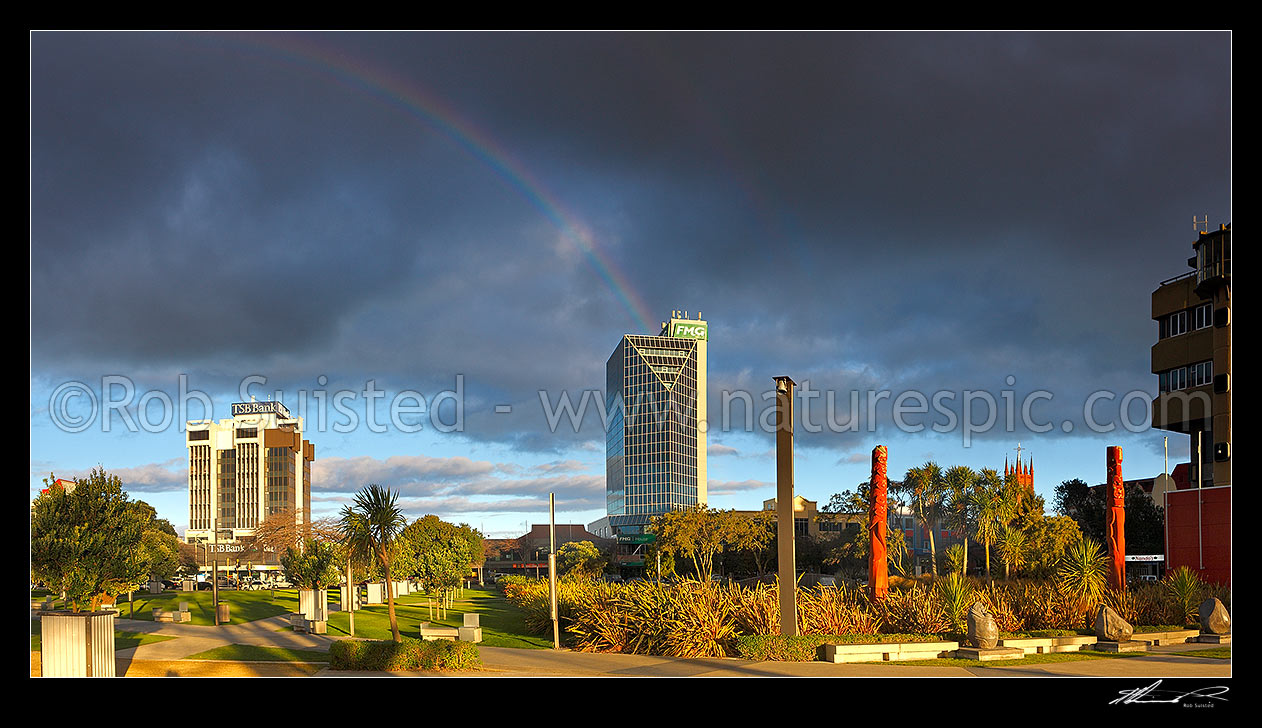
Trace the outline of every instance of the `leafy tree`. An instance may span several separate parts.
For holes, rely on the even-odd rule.
[[[1074,521],[1066,516],[1038,517],[1023,530],[1026,538],[1026,575],[1038,578],[1047,578],[1053,575],[1062,557],[1070,546],[1083,538],[1082,532]]]
[[[395,549],[395,541],[406,524],[406,519],[396,504],[398,493],[376,484],[370,484],[356,495],[353,505],[343,507],[339,526],[351,557],[369,557],[382,567],[385,576],[389,618],[394,642],[401,642],[394,602],[394,592],[391,571],[391,562]]]
[[[144,531],[138,549],[137,556],[142,562],[144,571],[152,582],[173,578],[180,569],[180,543],[176,537],[156,528],[152,528]]]
[[[1076,522],[1085,537],[1101,542],[1105,541],[1105,506],[1104,493],[1093,493],[1093,489],[1085,482],[1080,479],[1071,479],[1063,482],[1055,488],[1054,498],[1056,513],[1067,516]]]
[[[1139,484],[1131,483],[1125,489],[1126,529],[1127,551],[1133,553],[1164,554],[1165,546],[1164,536],[1165,522],[1164,509],[1155,504]],[[1055,507],[1058,513],[1072,518],[1085,536],[1102,543],[1106,542],[1105,527],[1107,518],[1106,487],[1089,487],[1080,478],[1061,482],[1055,489]]]
[[[178,546],[179,552],[180,572],[189,576],[196,576],[200,570],[200,566],[197,560],[197,546],[194,544],[179,542]]]
[[[733,533],[734,514],[730,511],[721,511],[698,505],[655,516],[649,529],[657,535],[657,544],[662,550],[686,557],[692,561],[697,575],[702,581],[711,581],[715,556],[724,551]]]
[[[473,567],[480,567],[486,562],[486,556],[484,542],[484,537],[482,533],[466,524],[460,524],[458,528],[469,545],[469,552],[471,556],[471,561],[470,565]]]
[[[660,556],[660,577],[665,578],[676,576],[674,555],[670,551],[662,549],[655,543],[646,544],[643,550],[645,575],[656,580],[659,574],[658,568]]]
[[[67,605],[74,611],[97,610],[104,599],[133,590],[143,579],[146,565],[140,554],[142,539],[148,523],[145,512],[128,499],[120,479],[97,467],[87,477],[75,480],[75,487],[69,492],[51,480],[44,481],[48,486],[36,500],[31,525],[31,569],[33,576],[55,591],[64,591]]]
[[[340,583],[340,576],[337,564],[337,555],[335,545],[309,537],[300,548],[293,546],[288,547],[285,554],[280,559],[287,579],[298,588],[318,590],[325,589],[330,585]]]
[[[776,530],[775,513],[771,511],[761,511],[751,514],[734,514],[731,526],[731,544],[734,549],[749,555],[754,563],[757,577],[765,574],[765,566],[774,556],[776,545]]]
[[[405,527],[399,537],[400,573],[416,577],[426,591],[434,592],[459,586],[462,578],[467,575],[475,557],[470,551],[472,542],[466,530],[444,521],[433,515],[426,515]]]
[[[868,532],[868,511],[867,500],[870,486],[867,482],[859,484],[854,490],[846,490],[831,497],[827,504],[820,509],[825,518],[844,515],[853,517],[854,528],[847,527],[837,538],[831,541],[831,548],[825,563],[857,575],[864,574],[870,546]]]
[[[591,541],[563,543],[557,550],[557,567],[560,574],[594,575],[601,572],[605,563],[605,557]]]

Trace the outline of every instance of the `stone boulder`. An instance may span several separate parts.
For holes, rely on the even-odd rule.
[[[1126,642],[1130,640],[1133,634],[1133,626],[1121,617],[1116,611],[1105,605],[1101,605],[1098,609],[1094,624],[1094,630],[1098,640],[1117,642]]]
[[[970,645],[980,649],[990,649],[996,647],[998,640],[998,628],[993,616],[982,602],[976,602],[970,609],[967,615],[967,634]]]
[[[1222,602],[1216,598],[1208,598],[1199,606],[1199,619],[1202,633],[1223,635],[1230,633],[1230,616]]]

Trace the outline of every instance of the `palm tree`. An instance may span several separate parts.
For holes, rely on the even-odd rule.
[[[402,511],[396,506],[398,493],[371,483],[356,495],[353,506],[343,506],[340,523],[342,532],[346,535],[346,542],[352,554],[373,559],[382,567],[385,579],[389,618],[394,642],[402,642],[395,611],[391,565],[395,539],[407,523]]]
[[[974,517],[970,496],[977,478],[976,473],[966,466],[953,466],[947,470],[943,477],[945,496],[944,510],[947,521],[953,530],[963,534],[963,557],[962,564],[963,572],[967,574],[968,554],[968,543]]]
[[[1009,578],[1010,568],[1015,571],[1019,570],[1025,563],[1027,544],[1026,533],[1010,524],[1003,525],[1001,534],[996,544],[1000,555],[1004,562],[1005,574],[1005,581]]]
[[[1098,543],[1088,538],[1083,538],[1070,546],[1059,563],[1057,573],[1060,590],[1073,601],[1079,618],[1102,600],[1107,589],[1107,568],[1108,560]]]
[[[933,576],[937,577],[936,547],[934,533],[936,522],[941,518],[946,491],[946,486],[942,470],[936,463],[930,461],[921,466],[908,470],[901,485],[908,494],[912,510],[927,530],[931,555],[931,567]]]
[[[974,524],[975,534],[985,549],[985,570],[987,579],[991,581],[990,556],[990,546],[996,540],[1003,525],[1009,520],[1012,509],[1010,502],[1005,496],[1003,482],[996,471],[992,469],[983,469],[977,476],[970,499],[976,514],[976,520]]]

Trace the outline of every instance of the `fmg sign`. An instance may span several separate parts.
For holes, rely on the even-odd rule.
[[[669,328],[669,335],[674,338],[682,338],[702,340],[708,340],[707,324],[702,322],[683,320],[671,320]]]

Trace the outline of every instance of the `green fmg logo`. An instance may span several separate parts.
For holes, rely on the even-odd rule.
[[[672,338],[686,338],[703,340],[707,340],[707,325],[681,322],[672,322],[670,330]]]

